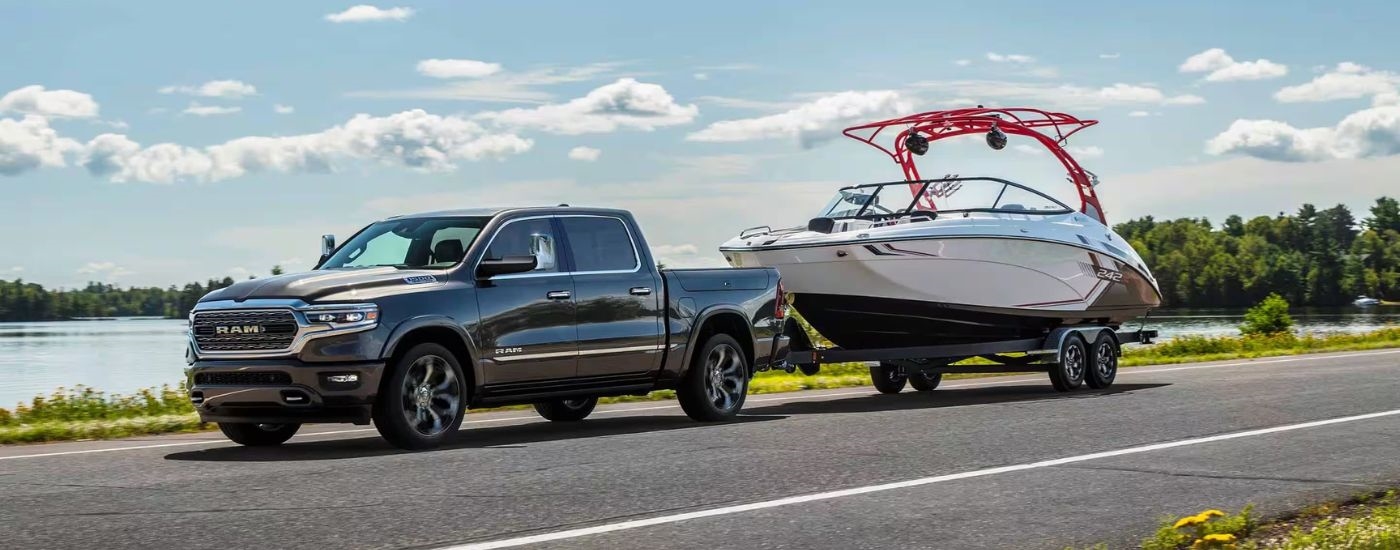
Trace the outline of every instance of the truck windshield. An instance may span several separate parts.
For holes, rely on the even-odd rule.
[[[440,269],[450,267],[461,261],[466,251],[490,218],[486,217],[453,217],[449,218],[420,218],[384,221],[371,225],[342,245],[319,269],[360,268],[390,266],[398,268],[421,268]]]

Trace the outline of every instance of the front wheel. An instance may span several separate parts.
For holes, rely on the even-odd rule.
[[[749,370],[746,357],[737,341],[728,335],[717,334],[710,337],[698,351],[677,392],[677,400],[686,414],[696,421],[717,421],[730,419],[737,415],[746,398],[749,376]]]
[[[218,423],[220,430],[231,440],[236,443],[247,446],[274,446],[282,444],[291,438],[299,429],[301,425],[297,423],[285,424],[229,423]]]
[[[593,411],[598,402],[598,397],[583,397],[570,399],[553,399],[534,403],[535,410],[545,419],[556,422],[569,422],[583,420]]]
[[[464,417],[467,391],[465,379],[456,357],[445,347],[431,343],[422,343],[415,346],[397,360],[383,382],[373,410],[374,425],[381,435],[392,444],[402,449],[417,450],[437,447],[457,432]]]
[[[870,368],[872,383],[877,390],[884,394],[898,394],[903,390],[909,378],[899,366],[882,363],[879,366]]]

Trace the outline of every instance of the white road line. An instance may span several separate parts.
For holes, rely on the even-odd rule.
[[[1400,415],[1400,409],[1308,422],[1126,448],[1035,462],[922,478],[890,483],[803,495],[753,503],[602,525],[507,539],[446,547],[439,550],[484,550],[513,547],[575,538],[718,516],[729,515],[771,508],[921,486],[945,482],[1044,468],[1107,458],[1265,435]]]
[[[1400,350],[1387,350],[1333,355],[1301,355],[1278,359],[1264,359],[1217,364],[1156,368],[1138,367],[1120,369],[1119,376],[1230,367],[1327,359],[1343,359],[1347,358],[1397,354]],[[4,456],[0,456],[0,461],[9,460],[86,454],[198,445],[229,444],[225,439],[215,439],[157,444]],[[801,400],[812,400],[851,396],[869,395],[872,391],[867,390],[829,393],[807,394],[809,390],[798,392],[806,395],[753,398],[748,399],[748,403],[758,403]],[[951,383],[942,388],[969,388],[1024,383],[1026,379],[1019,376],[1009,379],[983,382]],[[599,410],[594,415],[652,411],[680,408],[674,404],[655,406]],[[311,437],[373,432],[374,427],[298,434],[295,440]],[[465,420],[463,424],[479,424],[516,421],[539,421],[533,417],[506,417],[476,420]]]

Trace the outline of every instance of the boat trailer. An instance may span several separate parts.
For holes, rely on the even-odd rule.
[[[881,393],[899,393],[908,382],[918,391],[932,390],[939,382],[943,374],[1047,372],[1055,390],[1070,391],[1085,385],[1095,389],[1108,388],[1115,380],[1123,344],[1150,344],[1159,334],[1153,329],[1119,330],[1097,325],[1056,327],[1043,337],[972,343],[890,348],[845,349],[837,347],[824,349],[813,346],[807,334],[794,319],[788,318],[783,330],[793,341],[790,354],[784,363],[775,367],[791,372],[798,370],[810,375],[818,373],[822,364],[861,362],[871,363],[872,382]],[[968,358],[983,358],[991,363],[953,365]],[[1009,353],[1024,354],[1012,356],[1001,355]]]

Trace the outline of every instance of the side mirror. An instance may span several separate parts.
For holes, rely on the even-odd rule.
[[[479,279],[485,280],[495,276],[528,272],[534,270],[537,266],[537,259],[533,256],[510,256],[498,259],[484,259],[478,264],[476,275]]]
[[[326,234],[321,237],[321,249],[320,260],[318,264],[325,261],[334,252],[336,244],[334,235],[330,234]]]

